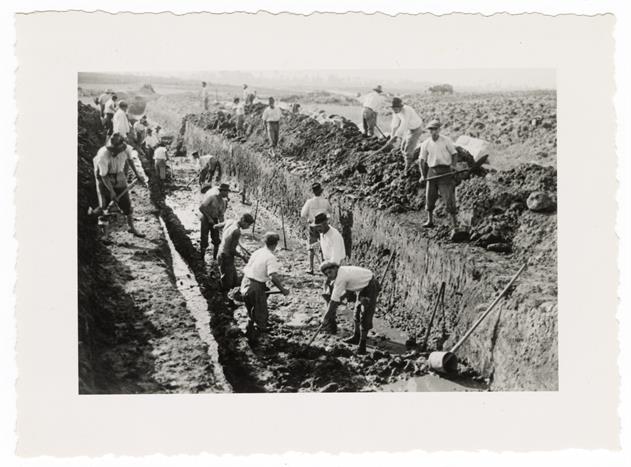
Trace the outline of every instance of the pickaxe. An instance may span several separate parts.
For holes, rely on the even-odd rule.
[[[475,170],[482,166],[488,159],[488,155],[484,155],[470,167],[465,169],[453,171],[446,173],[426,178],[423,178],[419,181],[425,182],[444,178],[450,176]]]
[[[111,201],[110,202],[108,206],[112,204],[112,203],[116,203],[137,183],[137,179],[134,179],[121,193],[116,196],[116,198]],[[93,215],[99,215],[103,213],[103,209],[99,206],[96,208],[89,207],[88,211],[88,215],[92,216]]]

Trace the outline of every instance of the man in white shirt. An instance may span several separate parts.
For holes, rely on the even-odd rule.
[[[216,182],[220,182],[222,178],[222,166],[217,156],[208,154],[200,157],[199,151],[194,151],[192,154],[193,159],[196,160],[197,164],[199,184],[201,187],[207,184],[212,184],[216,176]]]
[[[99,105],[99,109],[101,114],[101,116],[104,120],[105,116],[105,107],[108,102],[111,98],[113,92],[111,89],[107,89],[104,93],[101,94],[97,100],[97,104]]]
[[[161,181],[164,181],[166,178],[167,169],[168,153],[166,146],[164,142],[160,141],[154,151],[153,157],[155,169]]]
[[[127,168],[131,169],[140,183],[145,184],[145,180],[140,175],[131,159],[131,147],[127,145],[121,135],[114,133],[109,139],[107,144],[99,149],[93,161],[100,210],[105,211],[113,201],[127,217],[129,232],[138,237],[144,237],[145,235],[137,231],[134,224],[133,213],[127,182]],[[115,201],[118,196],[121,197]]]
[[[325,213],[320,213],[315,216],[313,223],[311,225],[320,235],[320,245],[324,261],[331,261],[336,262],[339,266],[346,258],[346,254],[344,240],[339,231],[333,227],[329,225],[329,216]]]
[[[115,113],[113,119],[113,132],[118,133],[124,137],[126,141],[128,141],[130,130],[131,132],[131,127],[126,113],[128,106],[125,101],[121,101],[118,106],[118,109]]]
[[[207,83],[203,80],[201,84],[202,86],[201,93],[201,97],[203,109],[204,111],[208,111],[209,98],[208,93]]]
[[[408,105],[404,105],[400,98],[394,97],[392,103],[393,115],[391,133],[390,137],[383,149],[391,148],[397,138],[401,140],[401,149],[404,155],[405,171],[407,172],[413,166],[414,160],[414,153],[423,131],[422,119],[414,109]]]
[[[105,116],[104,121],[104,125],[106,129],[108,138],[113,132],[113,118],[115,113],[117,109],[117,104],[118,98],[116,94],[112,94],[110,99],[106,103],[104,107],[104,112]]]
[[[238,98],[234,98],[233,105],[234,103],[235,114],[236,128],[237,138],[243,137],[244,133],[245,111],[245,104]]]
[[[267,331],[268,325],[267,287],[265,282],[270,281],[277,286],[283,295],[288,295],[290,291],[283,286],[280,276],[281,266],[274,254],[280,239],[279,235],[273,232],[269,232],[264,235],[265,246],[257,250],[253,253],[243,271],[244,275],[240,290],[244,300],[249,317],[246,334],[250,339],[255,338],[258,333]]]
[[[147,128],[147,119],[144,114],[139,120],[135,122],[133,127],[134,129],[137,144],[140,145],[144,142],[146,134]]]
[[[333,285],[331,296],[326,313],[323,319],[325,323],[335,319],[336,311],[341,302],[344,295],[349,292],[357,293],[358,299],[355,306],[354,321],[354,335],[344,341],[349,344],[359,344],[357,354],[366,354],[367,333],[373,326],[373,317],[375,312],[378,296],[381,288],[372,271],[358,266],[339,266],[336,262],[326,261],[319,266],[321,271]]]
[[[377,121],[378,112],[383,108],[385,100],[382,94],[382,86],[378,85],[368,94],[363,99],[362,121],[365,136],[369,137],[373,136]]]
[[[426,126],[432,135],[422,142],[419,160],[422,177],[420,182],[426,182],[426,209],[429,217],[423,226],[428,227],[433,227],[433,213],[439,193],[445,204],[446,210],[450,216],[453,228],[457,227],[455,184],[454,176],[450,175],[434,180],[425,181],[426,178],[448,174],[455,171],[455,163],[454,158],[457,153],[453,141],[439,133],[441,125],[438,120],[433,120]]]
[[[268,138],[273,149],[275,149],[277,146],[279,138],[279,124],[281,117],[281,111],[279,107],[275,107],[275,101],[273,97],[269,97],[269,106],[265,109],[263,113],[262,118],[266,125],[267,132]]]
[[[158,145],[159,141],[151,128],[146,128],[146,134],[145,138],[143,142],[144,149],[148,156],[152,159],[155,147]]]
[[[319,234],[315,227],[311,225],[314,221],[317,214],[322,213],[329,215],[331,214],[332,208],[328,200],[322,196],[323,190],[321,185],[318,181],[312,184],[312,189],[314,196],[306,201],[301,210],[301,218],[309,224],[308,242],[307,246],[309,253],[310,268],[308,273],[312,275],[314,274],[314,265],[315,251],[318,245],[319,239]]]

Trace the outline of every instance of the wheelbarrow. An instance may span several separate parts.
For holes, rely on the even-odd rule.
[[[508,291],[509,289],[526,267],[525,263],[512,278],[506,286],[493,302],[476,321],[457,343],[448,351],[436,351],[431,353],[428,358],[428,363],[431,370],[442,373],[454,373],[457,369],[458,360],[455,353],[469,337],[473,332],[490,313]]]

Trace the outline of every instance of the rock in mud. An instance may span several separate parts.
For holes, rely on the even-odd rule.
[[[536,212],[547,212],[551,211],[555,208],[555,204],[551,197],[547,193],[540,191],[535,191],[530,194],[527,200],[527,205],[529,210]]]
[[[512,250],[511,245],[507,243],[492,243],[488,245],[487,245],[486,249],[490,251],[504,253],[510,253]]]

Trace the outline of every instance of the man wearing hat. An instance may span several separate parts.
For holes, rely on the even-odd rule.
[[[355,306],[354,321],[354,335],[344,341],[349,344],[358,344],[358,354],[366,354],[367,333],[373,326],[373,317],[375,312],[380,286],[372,271],[363,267],[353,266],[341,266],[331,261],[325,261],[320,265],[320,270],[332,284],[332,293],[324,319],[325,323],[335,319],[336,311],[341,302],[344,295],[349,292],[357,293],[358,299]]]
[[[230,187],[226,184],[222,183],[217,190],[203,190],[204,197],[199,207],[201,215],[200,257],[203,261],[208,244],[208,237],[210,233],[213,249],[213,259],[217,259],[220,242],[219,230],[214,228],[215,225],[224,222],[224,214],[227,208],[228,195],[230,191]]]
[[[199,173],[199,183],[201,187],[207,184],[211,184],[216,175],[216,181],[220,183],[222,176],[222,166],[217,156],[211,154],[200,156],[199,151],[194,151],[191,155],[196,162]]]
[[[265,109],[262,115],[262,119],[266,126],[268,138],[273,150],[277,147],[279,139],[279,127],[281,116],[281,110],[275,105],[275,101],[273,97],[270,97],[268,103],[269,101],[269,106]]]
[[[147,118],[144,114],[139,120],[134,123],[133,127],[135,134],[136,139],[136,143],[140,146],[144,142],[146,134],[147,128]]]
[[[369,137],[373,136],[377,121],[378,112],[384,107],[385,101],[382,95],[382,86],[378,85],[368,94],[363,99],[362,119],[364,132],[365,136]]]
[[[382,149],[391,148],[397,138],[402,140],[401,149],[404,154],[405,171],[407,172],[412,166],[414,162],[414,153],[423,131],[422,119],[412,107],[406,104],[404,105],[400,98],[394,97],[392,103],[393,115],[390,139]]]
[[[440,134],[441,123],[437,120],[432,120],[427,126],[431,136],[422,142],[419,161],[422,176],[421,183],[427,178],[447,174],[454,171],[456,151],[453,141],[449,138]],[[450,216],[453,228],[457,227],[455,188],[456,184],[453,174],[438,179],[426,181],[426,209],[429,217],[423,226],[428,227],[433,227],[433,213],[439,193],[445,205],[446,209]]]
[[[309,223],[308,242],[307,247],[309,251],[309,259],[310,265],[309,274],[314,274],[314,263],[315,251],[317,247],[319,239],[319,233],[313,225],[316,215],[320,213],[331,214],[332,208],[330,202],[322,196],[323,188],[319,182],[314,182],[311,187],[314,196],[308,199],[303,206],[301,210],[301,218]]]
[[[223,227],[223,234],[219,248],[218,261],[220,276],[220,282],[223,290],[228,291],[234,287],[239,286],[241,281],[238,277],[234,259],[236,255],[247,262],[248,260],[247,254],[243,254],[237,251],[237,247],[241,236],[241,229],[248,229],[254,222],[254,217],[249,213],[244,213],[238,221],[233,219],[227,221],[223,224],[219,223],[214,226],[215,230]]]
[[[106,103],[104,107],[104,114],[105,116],[104,121],[104,125],[106,129],[108,137],[112,135],[113,131],[113,119],[115,112],[116,114],[118,98],[116,94],[112,94],[110,98]]]
[[[245,303],[249,318],[246,334],[251,338],[256,337],[257,332],[267,332],[268,324],[267,288],[266,283],[270,281],[285,295],[289,295],[289,290],[284,287],[279,275],[281,268],[280,263],[274,254],[280,239],[279,235],[273,232],[267,232],[264,236],[264,245],[253,253],[243,271],[244,275],[240,290]]]
[[[122,212],[126,215],[129,228],[129,232],[139,237],[146,236],[137,231],[134,225],[133,212],[127,184],[127,167],[131,168],[140,183],[145,184],[144,180],[140,175],[131,159],[131,147],[126,144],[120,134],[114,133],[109,139],[107,144],[99,149],[93,161],[100,209],[104,210],[121,194],[123,195],[116,201]]]
[[[113,132],[118,133],[124,137],[126,141],[129,141],[129,134],[131,130],[131,126],[128,119],[127,114],[127,110],[128,106],[125,101],[121,101],[118,105],[118,109],[115,113],[113,119]]]
[[[335,228],[329,225],[329,214],[322,212],[315,216],[313,223],[311,225],[320,236],[320,245],[324,261],[332,261],[340,265],[346,258],[346,254],[344,240],[340,232]]]

